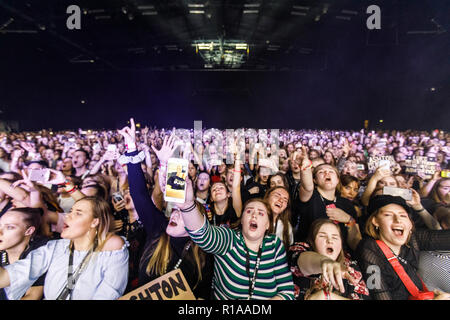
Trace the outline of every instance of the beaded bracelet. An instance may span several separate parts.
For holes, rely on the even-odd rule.
[[[312,162],[310,159],[310,164],[304,168],[302,168],[303,171],[308,169],[312,167]]]

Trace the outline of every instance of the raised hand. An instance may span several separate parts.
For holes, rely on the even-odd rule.
[[[124,137],[125,143],[128,147],[129,151],[132,151],[129,149],[133,149],[129,147],[135,146],[134,147],[136,146],[136,130],[135,123],[133,118],[130,118],[130,127],[126,126],[120,130],[118,130],[119,135],[120,134]]]
[[[171,137],[165,137],[162,145],[160,150],[157,150],[153,145],[151,146],[153,150],[158,158],[161,164],[166,164],[176,148],[175,143],[175,130],[173,130],[171,135],[169,136]]]
[[[14,189],[15,188],[19,186],[22,186],[22,188],[29,192],[36,189],[35,188],[34,184],[30,179],[28,174],[23,170],[21,170],[21,172],[23,179],[16,181],[11,185]]]
[[[51,184],[56,185],[65,183],[66,179],[66,176],[60,171],[58,171],[54,169],[49,169],[50,171],[50,175],[48,183]]]

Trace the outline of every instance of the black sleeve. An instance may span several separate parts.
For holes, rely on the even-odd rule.
[[[416,230],[413,234],[411,238],[411,243],[413,247],[421,251],[445,251],[450,250],[450,230],[432,230],[424,229],[422,230]]]
[[[130,193],[133,200],[134,205],[139,217],[139,219],[142,223],[145,229],[147,236],[155,237],[158,234],[164,231],[168,221],[164,214],[157,209],[152,200],[148,189],[147,188],[145,178],[140,163],[134,164],[130,163],[127,164],[128,172],[128,180],[130,189]],[[137,155],[137,150],[126,155],[130,156]]]
[[[378,248],[375,241],[369,238],[364,238],[366,239],[361,240],[356,250],[356,257],[364,279],[368,286],[369,287],[372,280],[370,278],[372,275],[371,271],[373,266],[378,266],[381,270],[379,281],[379,288],[370,289],[370,294],[372,299],[379,300],[392,300],[389,283],[389,277],[391,276],[389,272],[382,272],[385,270],[382,269],[386,259]]]

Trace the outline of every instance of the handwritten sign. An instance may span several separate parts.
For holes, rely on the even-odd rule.
[[[383,160],[386,160],[390,162],[390,166],[391,170],[392,170],[396,163],[393,156],[373,156],[368,158],[368,169],[369,173],[371,173],[375,172],[379,165],[379,162]]]
[[[414,175],[418,174],[422,174],[429,178],[435,173],[436,169],[436,165],[435,158],[431,157],[419,156],[408,156],[405,160],[404,167],[405,165],[405,173]]]
[[[170,272],[162,276],[119,298],[119,300],[196,300],[181,270],[177,269]]]

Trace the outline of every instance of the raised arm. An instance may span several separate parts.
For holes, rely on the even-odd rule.
[[[194,200],[195,198],[193,190],[192,180],[187,175],[186,180],[186,195],[185,202],[181,204],[177,204],[177,206],[181,211],[184,222],[187,229],[192,231],[200,229],[203,225],[205,221],[204,222],[204,217],[199,210],[197,205]]]
[[[433,175],[431,180],[429,180],[429,182],[423,185],[420,189],[420,196],[424,198],[428,197],[435,184],[440,178],[440,171],[436,171]]]
[[[131,127],[125,127],[119,131],[124,137],[128,150],[126,154],[127,159],[128,179],[130,189],[130,193],[133,200],[136,211],[139,213],[139,218],[143,225],[148,235],[153,235],[160,232],[167,222],[167,220],[163,213],[158,210],[154,205],[146,185],[145,177],[141,167],[140,162],[133,164],[129,158],[137,155],[138,153],[136,149],[135,138],[135,130],[134,119],[130,119]]]
[[[301,180],[299,188],[299,197],[302,202],[308,202],[311,197],[313,193],[314,189],[314,184],[312,170],[312,161],[308,158],[308,154],[305,146],[302,146],[302,159],[303,157],[300,174]],[[295,156],[295,152],[291,161],[296,161]]]
[[[364,206],[368,206],[369,201],[371,196],[373,192],[376,188],[377,184],[381,179],[390,175],[390,171],[391,170],[380,167],[378,168],[377,168],[375,172],[369,180],[369,181],[365,190],[361,197],[361,202]]]
[[[240,159],[236,156],[235,165],[233,171],[233,175],[232,196],[232,204],[238,218],[241,216],[242,212],[241,185],[241,167],[240,163],[241,163]]]
[[[428,229],[433,230],[440,230],[442,229],[439,223],[422,205],[420,200],[420,196],[418,192],[411,188],[412,194],[412,200],[407,202],[417,213],[423,220]]]
[[[5,179],[0,179],[0,190],[4,192],[7,195],[17,201],[24,203],[28,200],[29,196],[25,190],[21,188],[14,188],[9,181],[3,180]]]

